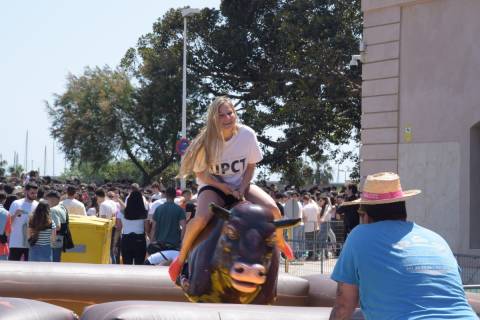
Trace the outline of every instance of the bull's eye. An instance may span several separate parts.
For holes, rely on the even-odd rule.
[[[227,225],[224,230],[225,235],[231,240],[237,240],[239,237],[237,230],[232,226],[231,225]]]
[[[275,246],[276,240],[275,234],[272,234],[272,235],[266,238],[265,241],[266,245],[271,247]]]

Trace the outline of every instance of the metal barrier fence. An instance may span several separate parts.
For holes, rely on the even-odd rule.
[[[295,253],[295,259],[292,261],[286,261],[282,258],[281,265],[281,271],[296,276],[302,276],[312,274],[316,274],[331,273],[334,267],[340,252],[343,246],[344,238],[344,232],[343,221],[331,221],[321,225],[318,231],[313,227],[305,226],[295,227],[287,231],[285,237]]]
[[[480,256],[460,254],[454,254],[461,269],[461,275],[462,281],[464,285],[473,285],[480,284]]]
[[[325,238],[325,230],[320,230],[310,233],[304,231],[306,227],[297,227],[287,233],[286,238],[295,253],[295,259],[292,261],[281,260],[281,271],[296,276],[302,276],[312,274],[328,274],[332,272],[344,243],[344,229],[342,221],[331,221],[324,224],[327,236]],[[461,269],[461,276],[463,285],[477,285],[469,289],[480,292],[480,256],[460,254],[454,254]]]

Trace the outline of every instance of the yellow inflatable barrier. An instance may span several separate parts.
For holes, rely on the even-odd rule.
[[[112,228],[114,225],[114,220],[86,216],[70,215],[69,217],[70,229],[75,247],[62,254],[61,262],[75,262],[101,264],[106,264],[110,263],[110,253]]]

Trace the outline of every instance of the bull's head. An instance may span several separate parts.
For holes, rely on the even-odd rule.
[[[234,289],[242,293],[248,294],[257,291],[259,287],[265,283],[270,264],[275,248],[276,241],[275,236],[275,231],[296,225],[301,219],[293,219],[273,221],[272,215],[260,206],[245,202],[236,206],[231,210],[227,210],[213,203],[210,205],[210,209],[213,214],[224,221],[223,226],[215,254],[214,260],[217,268],[221,271],[223,279]]]

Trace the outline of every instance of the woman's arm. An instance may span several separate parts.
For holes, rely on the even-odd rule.
[[[202,172],[195,172],[195,173],[197,177],[208,185],[212,186],[219,189],[227,195],[232,193],[233,191],[228,185],[217,180],[213,177],[206,170]]]
[[[244,173],[242,181],[238,190],[240,194],[238,198],[244,197],[244,196],[248,190],[248,189],[253,178],[256,166],[256,163],[251,163],[247,165],[247,167],[245,173]]]

